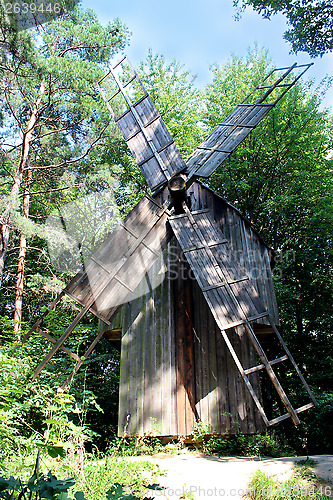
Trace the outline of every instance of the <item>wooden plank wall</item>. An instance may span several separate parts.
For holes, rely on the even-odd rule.
[[[162,267],[167,264],[168,272],[163,282],[149,294],[144,295],[125,306],[121,358],[119,419],[119,435],[129,434],[138,435],[149,434],[165,436],[190,436],[198,419],[207,424],[212,431],[234,433],[239,432],[252,433],[262,428],[263,424],[250,395],[244,386],[235,365],[190,269],[178,245],[173,241],[163,253],[163,258],[156,262],[150,272],[152,283]],[[240,336],[230,330],[239,357],[246,367],[256,365],[255,356],[246,335]],[[255,389],[258,384],[257,373],[251,378]]]
[[[118,429],[119,435],[129,434],[140,435],[146,434],[163,435],[177,434],[176,407],[176,351],[174,329],[174,321],[171,286],[173,281],[165,279],[149,294],[145,294],[124,306],[125,310],[123,329],[121,356],[119,412],[119,424]],[[160,273],[166,271],[169,250],[167,248],[155,263],[148,274],[152,284],[157,279],[161,282]]]

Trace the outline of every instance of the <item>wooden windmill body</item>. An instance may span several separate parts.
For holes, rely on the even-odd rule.
[[[160,436],[190,436],[200,420],[213,432],[237,432],[252,433],[290,417],[297,426],[300,413],[316,404],[314,398],[277,328],[278,314],[270,266],[270,249],[247,220],[233,207],[201,182],[199,177],[209,177],[310,66],[306,65],[275,70],[226,118],[194,152],[185,163],[137,74],[125,57],[99,83],[98,87],[153,193],[144,197],[105,241],[50,307],[50,311],[65,293],[72,297],[82,306],[82,310],[46,356],[35,371],[34,379],[57,351],[64,348],[64,343],[86,312],[90,311],[103,321],[104,326],[81,360],[70,353],[77,363],[67,382],[68,384],[103,335],[115,338],[116,331],[121,333],[121,359],[118,433],[139,435],[147,433]],[[293,407],[274,370],[274,366],[284,361],[289,362],[301,381],[311,401],[299,408]],[[266,373],[287,412],[277,416],[268,415],[265,409],[259,375],[262,371]],[[120,95],[126,102],[126,110],[116,118],[110,103]],[[272,336],[277,340],[281,350],[272,360],[265,349]],[[116,92],[107,99],[105,80],[110,75],[117,84]],[[133,102],[128,89],[133,82],[142,90],[142,96]],[[47,313],[43,314],[24,338],[23,343],[41,323]],[[118,76],[117,69],[126,64],[126,82]],[[248,99],[259,91],[261,96],[249,104]],[[299,74],[290,80],[286,78],[294,69]],[[274,102],[267,102],[268,97],[278,92]],[[128,67],[133,74],[128,78]]]

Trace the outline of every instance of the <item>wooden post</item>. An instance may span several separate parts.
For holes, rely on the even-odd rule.
[[[277,329],[274,322],[272,318],[270,316],[269,320],[272,327],[279,341],[283,347],[288,357],[295,369],[306,390],[310,397],[314,405],[318,404],[312,393],[312,392],[302,374],[291,353],[285,343],[281,335]]]

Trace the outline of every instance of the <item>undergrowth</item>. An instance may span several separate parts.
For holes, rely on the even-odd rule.
[[[303,460],[295,463],[293,472],[291,478],[286,481],[280,481],[274,477],[258,469],[253,475],[248,487],[248,493],[247,498],[253,500],[282,500],[286,499],[291,500],[328,500],[332,498],[332,490],[330,486],[315,476],[309,467],[315,465],[314,460]]]
[[[105,498],[106,494],[115,484],[121,484],[127,494],[136,494],[139,498],[144,497],[148,486],[155,483],[160,474],[160,470],[158,466],[147,460],[131,461],[125,458],[108,457],[102,460],[88,461],[83,472],[78,479],[76,485],[76,489],[84,492],[89,500],[100,500]]]
[[[88,457],[84,459],[83,463],[78,464],[76,457],[72,458],[66,455],[64,458],[58,457],[54,460],[42,457],[38,466],[38,472],[27,467],[15,473],[5,470],[0,479],[0,499],[8,500],[29,499],[40,499],[47,498],[53,500],[101,500],[122,498],[130,500],[144,498],[147,490],[151,485],[156,485],[156,481],[160,474],[159,467],[147,460],[131,461],[125,458],[114,457],[106,457],[99,459]]]
[[[212,433],[207,425],[199,422],[193,434],[195,440],[194,444],[197,450],[209,454],[224,456],[232,456],[236,455],[245,456],[263,456],[278,457],[296,455],[295,451],[289,446],[281,442],[275,433],[257,433],[253,435],[245,435],[241,433],[233,435],[224,435]]]
[[[108,455],[122,457],[131,456],[154,455],[160,453],[164,453],[172,455],[178,454],[184,447],[183,443],[181,439],[163,445],[161,441],[158,437],[147,435],[142,436],[136,436],[114,437],[109,445],[107,452]]]

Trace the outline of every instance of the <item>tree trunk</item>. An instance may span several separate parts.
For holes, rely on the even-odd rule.
[[[16,170],[13,183],[10,194],[10,200],[14,200],[19,193],[22,181],[24,171],[26,167],[28,159],[31,140],[33,139],[34,130],[38,120],[38,114],[42,99],[46,89],[44,81],[42,81],[34,107],[31,112],[30,118],[23,136],[23,140],[21,156]],[[11,205],[9,204],[2,217],[3,222],[1,227],[0,250],[0,285],[3,276],[5,257],[10,235],[10,213]]]
[[[18,266],[16,286],[16,290],[14,310],[14,335],[16,340],[20,340],[21,325],[22,313],[23,295],[24,281],[24,273],[25,259],[27,244],[25,233],[21,232],[20,239],[18,262]],[[27,177],[27,181],[25,187],[22,208],[22,216],[27,219],[29,215],[30,195],[30,187],[32,176],[32,171],[28,169]]]

